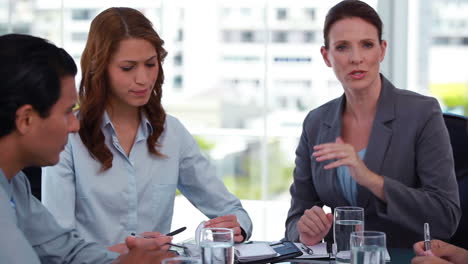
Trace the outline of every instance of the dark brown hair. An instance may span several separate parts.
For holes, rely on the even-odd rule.
[[[80,109],[79,113],[80,125],[79,135],[92,157],[102,163],[102,171],[112,168],[113,155],[104,142],[105,138],[101,128],[102,118],[105,111],[110,90],[107,72],[108,65],[120,42],[125,39],[132,38],[143,39],[153,44],[158,54],[159,73],[152,93],[147,104],[139,108],[144,113],[153,127],[153,133],[147,138],[147,146],[150,153],[159,156],[163,156],[157,149],[157,140],[163,132],[166,114],[161,104],[162,90],[164,75],[161,65],[168,52],[162,47],[164,42],[154,30],[151,22],[139,11],[129,8],[117,8],[113,7],[101,12],[92,22],[85,49],[81,59],[82,78],[79,90],[79,99]]]
[[[355,17],[360,18],[371,24],[375,26],[378,32],[378,36],[379,42],[382,42],[382,32],[383,24],[379,16],[375,10],[370,6],[366,3],[359,0],[344,0],[332,7],[328,12],[325,19],[324,28],[323,35],[324,33],[324,45],[327,50],[329,47],[329,39],[328,35],[333,24],[342,19]]]

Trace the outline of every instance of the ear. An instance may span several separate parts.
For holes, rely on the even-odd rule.
[[[327,66],[330,67],[331,67],[331,64],[328,57],[328,50],[324,47],[326,46],[322,46],[320,50],[321,53],[324,61]]]
[[[381,47],[381,56],[380,61],[381,63],[384,59],[386,54],[387,44],[386,40],[382,40],[380,47]]]
[[[27,134],[31,129],[34,122],[37,117],[37,113],[30,104],[26,104],[17,109],[16,114],[16,118],[15,122],[16,126],[16,130],[21,134]]]

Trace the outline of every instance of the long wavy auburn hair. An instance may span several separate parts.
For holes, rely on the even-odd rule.
[[[161,104],[162,88],[164,77],[162,63],[167,54],[163,46],[164,42],[154,30],[151,22],[140,12],[132,8],[113,7],[102,12],[92,21],[85,49],[82,55],[81,62],[82,78],[79,88],[79,97],[80,109],[78,115],[80,122],[79,134],[83,143],[87,148],[91,156],[102,164],[101,171],[104,171],[112,167],[113,155],[109,148],[105,145],[105,137],[101,129],[102,118],[106,108],[110,91],[109,81],[107,70],[111,57],[116,51],[120,42],[125,39],[132,38],[143,39],[153,44],[156,50],[158,57],[159,72],[151,95],[147,104],[139,108],[144,113],[153,127],[153,132],[147,139],[147,145],[149,152],[157,156],[165,156],[156,149],[161,146],[156,142],[164,130],[166,114]]]

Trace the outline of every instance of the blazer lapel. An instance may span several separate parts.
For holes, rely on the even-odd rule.
[[[342,113],[345,102],[344,94],[333,103],[323,120],[318,139],[319,144],[335,142],[336,138],[341,135],[342,119]],[[337,205],[347,205],[348,203],[344,197],[337,181],[336,169],[326,170],[322,167],[333,161],[323,162],[319,164],[320,168],[319,173],[320,171],[320,182],[316,186],[328,186],[322,190],[323,194],[321,197],[324,203],[334,207]],[[330,196],[330,192],[335,194]]]
[[[381,74],[382,84],[382,88],[378,102],[376,115],[373,124],[364,160],[364,162],[371,171],[380,175],[381,173],[382,166],[392,138],[392,122],[395,118],[395,106],[396,102],[395,87]],[[357,201],[359,206],[363,207],[367,207],[371,193],[368,189],[358,185],[358,197]]]

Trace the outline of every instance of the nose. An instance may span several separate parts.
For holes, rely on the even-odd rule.
[[[150,72],[144,67],[138,67],[137,72],[136,70],[135,81],[138,84],[143,85],[147,83],[150,77]]]
[[[350,62],[353,64],[359,64],[363,62],[363,53],[357,48],[353,48],[355,49],[352,49],[349,56],[350,56]]]
[[[71,116],[71,119],[69,123],[69,133],[74,133],[79,131],[80,125],[79,121],[73,113]]]

